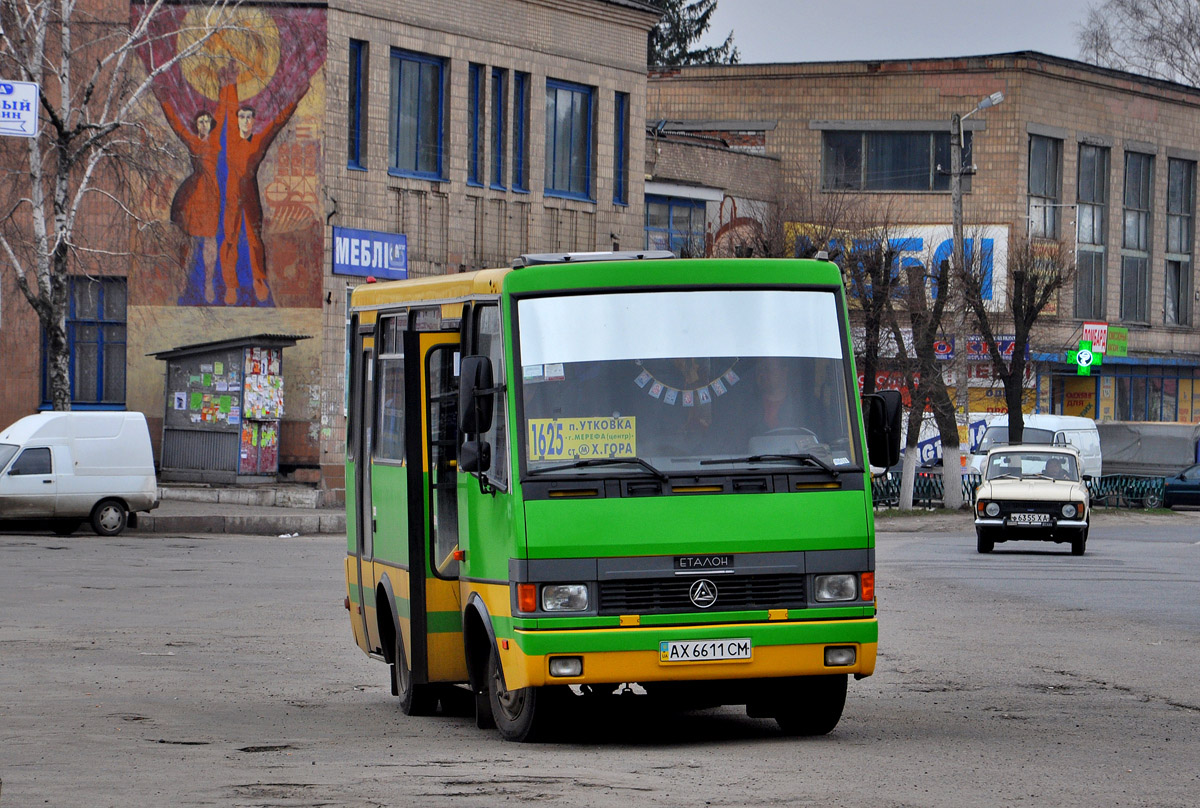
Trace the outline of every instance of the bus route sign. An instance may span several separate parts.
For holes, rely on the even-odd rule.
[[[36,83],[0,79],[0,135],[23,137],[36,137],[38,133],[39,119],[39,106],[38,102],[39,88]]]

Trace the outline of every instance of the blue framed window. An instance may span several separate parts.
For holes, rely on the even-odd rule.
[[[491,187],[498,189],[506,188],[505,169],[506,96],[507,86],[507,70],[493,67],[491,76],[492,80],[491,95],[491,149],[492,153],[491,170]]]
[[[615,204],[628,205],[628,151],[629,129],[629,93],[617,92],[615,96],[614,107],[614,189],[613,200]]]
[[[651,195],[646,195],[645,200],[645,216],[646,248],[670,250],[680,257],[703,257],[705,253],[706,202],[702,200]]]
[[[126,386],[126,278],[91,278],[69,277],[69,303],[67,321],[67,338],[70,358],[71,406],[101,408],[123,408],[125,404]],[[42,405],[50,405],[47,338],[43,332],[42,373]]]
[[[594,89],[586,86],[548,79],[546,87],[546,151],[545,194],[592,200],[593,101]]]
[[[389,134],[389,168],[392,173],[430,179],[443,179],[444,64],[441,58],[393,49],[390,63]]]
[[[513,149],[512,186],[515,191],[528,191],[528,141],[530,73],[515,72],[513,87]]]
[[[483,184],[481,167],[482,161],[482,151],[481,147],[484,121],[483,94],[484,69],[482,65],[471,63],[469,67],[468,80],[468,172],[467,181],[468,185],[480,186]]]
[[[365,168],[365,141],[364,135],[366,119],[365,114],[366,78],[368,59],[368,45],[364,41],[351,39],[349,50],[349,68],[348,81],[349,97],[347,127],[347,167],[358,169]]]

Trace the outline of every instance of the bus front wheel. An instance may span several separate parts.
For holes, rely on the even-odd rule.
[[[546,711],[538,709],[542,688],[528,687],[509,690],[504,687],[498,656],[494,653],[489,656],[487,676],[488,697],[495,724],[500,733],[506,740],[521,742],[537,740],[543,733],[547,722]]]
[[[796,736],[813,736],[827,734],[837,726],[843,711],[847,692],[847,674],[842,674],[803,677],[791,680],[778,692],[778,705],[775,711],[775,720],[785,734]]]

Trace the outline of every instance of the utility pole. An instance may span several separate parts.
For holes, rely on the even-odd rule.
[[[959,433],[958,446],[948,448],[943,440],[943,459],[944,507],[957,510],[962,504],[962,443],[964,434],[968,450],[970,445],[969,423],[969,360],[967,356],[968,329],[967,308],[965,304],[960,306],[955,338],[953,367],[955,371],[956,405],[955,418]],[[963,217],[962,177],[975,171],[974,166],[963,167],[963,121],[978,111],[1000,103],[1004,98],[1003,92],[996,92],[983,99],[966,115],[953,114],[951,120],[950,146],[951,150],[950,176],[952,211],[952,276],[958,278],[965,268]],[[980,246],[976,245],[976,259],[982,258],[978,251]],[[957,291],[959,284],[955,282],[950,285]]]

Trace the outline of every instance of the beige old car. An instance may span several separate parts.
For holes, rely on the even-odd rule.
[[[975,495],[975,522],[978,552],[991,553],[996,543],[1019,540],[1069,542],[1073,555],[1082,555],[1085,551],[1090,519],[1089,493],[1080,473],[1080,455],[1071,445],[999,445],[988,452],[982,482]]]

